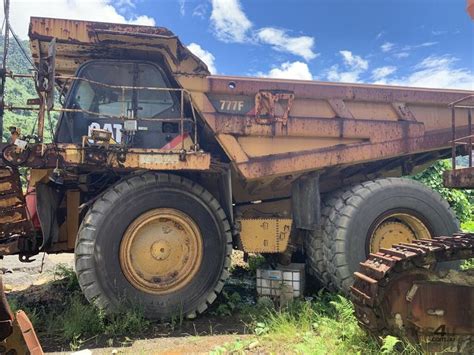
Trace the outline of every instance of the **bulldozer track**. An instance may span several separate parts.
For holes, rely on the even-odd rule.
[[[355,313],[360,325],[374,335],[397,334],[411,335],[417,337],[428,334],[433,333],[433,329],[422,329],[416,322],[416,317],[410,314],[410,304],[417,290],[416,281],[410,280],[410,286],[404,288],[398,285],[397,289],[402,291],[397,297],[391,292],[394,288],[388,287],[397,283],[403,277],[409,274],[428,272],[427,266],[440,262],[468,259],[474,257],[474,234],[457,233],[451,237],[438,237],[431,239],[416,240],[411,243],[400,243],[389,249],[382,249],[376,253],[370,254],[368,259],[360,264],[360,270],[354,274],[355,280],[351,290],[355,307]],[[391,313],[387,304],[396,303],[403,304],[402,308],[408,309],[402,326],[401,321],[396,319],[400,315]],[[473,329],[461,333],[464,334],[472,334]],[[469,294],[465,294],[465,299],[469,304]],[[437,299],[444,297],[438,293]]]
[[[20,175],[18,169],[11,167],[0,167],[0,222],[2,225],[0,232],[0,243],[6,242],[13,236],[22,234],[31,229],[31,224],[28,218],[28,211],[27,213],[25,198],[23,194],[20,179]]]

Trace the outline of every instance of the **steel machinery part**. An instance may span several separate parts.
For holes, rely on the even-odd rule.
[[[369,259],[360,264],[360,270],[354,274],[355,282],[351,288],[356,316],[361,326],[374,335],[394,334],[420,344],[429,351],[440,351],[447,350],[471,354],[474,349],[474,270],[456,271],[435,271],[433,268],[436,263],[474,258],[474,234],[456,234],[451,237],[442,237],[415,240],[410,243],[399,243],[390,248],[382,248],[377,252],[371,253]]]
[[[0,278],[0,354],[14,355],[15,354],[21,354],[42,355],[43,351],[31,322],[23,311],[12,312],[7,301],[5,294],[1,277]]]

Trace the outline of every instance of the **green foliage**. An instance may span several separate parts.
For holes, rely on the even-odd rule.
[[[467,190],[461,190],[446,188],[443,184],[443,171],[451,169],[451,162],[448,160],[440,160],[427,169],[413,177],[413,179],[421,182],[427,186],[441,194],[442,197],[447,200],[450,205],[454,210],[458,218],[461,222],[465,222],[471,219],[472,213],[472,209],[471,205],[472,199],[472,192]]]
[[[15,79],[7,78],[5,90],[5,103],[17,106],[26,106],[27,99],[38,97],[35,89],[33,80],[26,78],[17,78]],[[37,111],[23,110],[15,110],[13,111],[5,110],[3,128],[3,134],[2,138],[5,142],[9,137],[10,133],[8,129],[11,125],[20,129],[23,134],[28,135],[36,132]],[[7,69],[16,74],[32,74],[32,67],[21,51],[17,43],[12,39],[10,39],[9,51],[7,61]],[[44,142],[50,142],[52,138],[51,127],[54,129],[56,125],[58,117],[58,113],[51,113],[51,125],[46,117],[44,137]],[[29,47],[29,41],[25,40],[22,44],[28,55],[31,55]],[[0,36],[0,52],[3,53],[3,36]]]
[[[383,343],[381,349],[381,354],[385,354],[383,355],[395,353],[397,345],[401,344],[401,341],[396,337],[392,336],[388,335],[390,336],[386,336],[383,340]]]
[[[278,311],[270,309],[257,315],[254,324],[254,331],[260,344],[267,350],[281,353],[290,352],[288,353],[320,354],[335,353],[339,354],[348,353],[376,353],[379,347],[375,340],[366,335],[357,324],[351,302],[342,296],[321,293],[312,301],[295,301],[286,308]]]
[[[224,290],[220,296],[220,301],[216,309],[210,312],[211,314],[223,317],[230,316],[242,306],[242,298],[238,292],[229,293]]]
[[[55,268],[53,271],[53,274],[56,280],[61,280],[64,284],[67,291],[73,292],[77,291],[80,292],[80,288],[77,276],[73,269],[68,266],[68,265],[60,263]]]
[[[462,223],[461,226],[462,231],[467,232],[474,233],[474,220],[469,220]]]

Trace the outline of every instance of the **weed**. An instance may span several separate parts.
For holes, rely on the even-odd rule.
[[[396,350],[397,345],[401,344],[401,342],[397,337],[391,336],[386,336],[383,340],[382,346],[380,350],[381,350],[381,354],[385,355],[394,353]]]
[[[62,334],[63,338],[72,340],[78,337],[88,337],[97,334],[101,334],[105,331],[105,326],[103,313],[99,311],[94,307],[84,302],[83,298],[78,295],[73,295],[69,301],[69,306],[63,314],[57,320],[61,327]]]
[[[235,354],[246,354],[246,351],[252,343],[252,340],[244,339],[236,339],[235,341],[219,346],[215,347],[211,352],[210,350],[210,355],[214,355]]]
[[[126,310],[122,310],[107,317],[105,321],[105,333],[110,335],[117,336],[121,336],[133,334],[139,334],[143,333],[148,330],[151,324],[149,320],[145,318],[144,311],[139,307],[133,307]]]
[[[377,343],[360,329],[353,314],[352,303],[341,296],[334,296],[326,294],[320,294],[314,302],[297,300],[289,304],[284,310],[274,310],[269,308],[254,319],[254,332],[264,348],[270,351],[283,352],[291,352],[315,354],[336,353],[353,353],[362,352],[366,353],[375,352],[378,348]]]
[[[72,292],[76,291],[80,291],[80,288],[76,273],[74,271],[72,268],[65,264],[58,264],[52,272],[55,279],[65,283],[64,284],[66,291]]]
[[[221,294],[221,299],[216,309],[210,312],[211,314],[222,317],[230,316],[241,308],[242,302],[242,298],[238,292],[229,293],[224,290]]]
[[[264,264],[265,264],[266,261],[264,257],[260,255],[256,254],[254,255],[249,255],[248,258],[248,267],[250,272],[254,275],[256,274],[256,270]]]
[[[84,342],[80,337],[80,335],[75,335],[71,340],[69,344],[70,350],[74,352],[77,351],[83,346]]]
[[[473,270],[474,268],[474,258],[472,258],[470,259],[464,260],[462,264],[461,265],[461,269],[464,270]]]

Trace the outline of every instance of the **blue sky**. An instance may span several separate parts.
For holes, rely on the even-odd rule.
[[[184,44],[204,60],[215,73],[226,75],[243,75],[353,82],[435,87],[474,89],[474,24],[465,11],[465,0],[229,0],[42,0],[32,1],[13,0],[12,15],[16,11],[21,12],[14,26],[23,26],[29,15],[51,16],[157,25],[167,27],[177,34]]]

